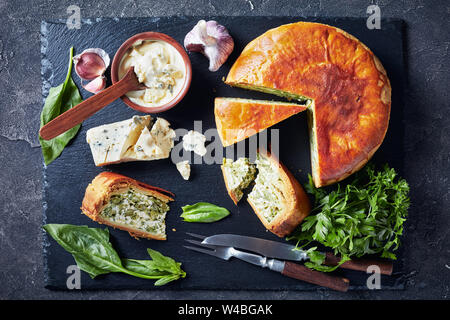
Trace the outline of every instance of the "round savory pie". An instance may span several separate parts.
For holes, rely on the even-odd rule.
[[[342,180],[361,168],[371,157],[381,144],[388,128],[391,100],[391,86],[385,70],[380,62],[370,49],[354,37],[340,29],[323,24],[304,22],[300,22],[280,26],[268,31],[252,41],[247,45],[232,67],[225,81],[229,85],[261,91],[304,102],[309,100],[311,160],[313,177],[316,187],[324,186]]]

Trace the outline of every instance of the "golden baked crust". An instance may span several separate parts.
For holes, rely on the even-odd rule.
[[[311,209],[310,201],[303,188],[288,169],[273,155],[266,151],[261,151],[259,152],[270,160],[275,169],[279,171],[280,178],[283,182],[281,193],[283,197],[281,200],[284,205],[284,210],[281,212],[269,223],[260,213],[248,197],[247,200],[258,217],[266,228],[267,229],[279,237],[285,237],[294,231],[294,230],[303,220],[309,213]]]
[[[243,140],[272,126],[279,122],[307,109],[306,106],[291,103],[287,103],[272,101],[267,101],[231,98],[215,98],[215,119],[217,130],[222,142],[223,146],[226,147]]]
[[[153,196],[165,202],[174,201],[169,195],[173,196],[172,193],[163,189],[151,186],[133,179],[116,173],[108,172],[103,172],[98,174],[88,186],[83,199],[81,209],[83,213],[93,220],[101,224],[105,224],[119,229],[127,231],[134,237],[139,237],[160,240],[166,240],[166,236],[161,236],[141,231],[122,224],[114,223],[102,218],[100,214],[103,209],[108,203],[111,195],[124,192],[131,187],[138,190],[143,193]]]
[[[341,180],[361,168],[369,159],[381,144],[388,127],[391,103],[391,87],[385,70],[380,62],[368,48],[354,37],[340,29],[330,26],[316,23],[298,22],[271,29],[248,44],[232,67],[225,82],[234,86],[244,86],[250,89],[270,88],[278,90],[270,92],[281,95],[300,98],[305,97],[314,101],[310,108],[314,114],[310,132],[316,140],[316,146],[311,149],[317,154],[311,155],[314,182],[317,187],[327,185]]]

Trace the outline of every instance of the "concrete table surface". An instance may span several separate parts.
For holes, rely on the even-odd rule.
[[[223,1],[187,0],[152,1],[146,0],[105,1],[20,1],[0,0],[1,23],[0,28],[0,246],[0,299],[262,299],[448,299],[450,294],[450,216],[448,212],[450,201],[449,173],[450,169],[450,122],[449,89],[450,3],[445,1],[364,1],[236,0]],[[380,6],[382,18],[392,17],[404,19],[407,27],[405,43],[408,85],[404,106],[405,128],[405,153],[406,178],[410,184],[412,204],[409,219],[421,219],[420,228],[411,228],[406,224],[403,241],[405,248],[404,258],[407,283],[406,289],[401,291],[356,291],[343,294],[320,289],[312,292],[272,291],[158,291],[51,291],[44,288],[41,239],[42,211],[42,156],[37,137],[39,126],[39,115],[43,105],[40,72],[40,24],[42,20],[63,19],[68,18],[67,7],[74,4],[81,7],[81,18],[114,17],[136,17],[182,15],[204,16],[215,15],[278,15],[303,17],[368,17],[367,7],[372,4]]]

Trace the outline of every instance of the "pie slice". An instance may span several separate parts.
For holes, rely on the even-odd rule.
[[[171,192],[155,187],[148,185],[128,177],[112,172],[100,172],[93,180],[86,189],[85,195],[82,202],[82,212],[94,221],[123,230],[128,231],[130,235],[136,238],[143,238],[159,240],[166,240],[166,230],[165,220],[166,214],[170,209],[168,203],[173,200]]]
[[[270,30],[252,41],[247,45],[232,67],[225,82],[230,85],[265,92],[300,101],[310,100],[310,132],[312,173],[316,187],[324,186],[342,180],[361,168],[371,157],[381,144],[387,131],[391,104],[391,86],[385,70],[380,62],[368,48],[357,39],[340,29],[331,26],[315,23],[300,22],[281,26]]]
[[[307,109],[308,106],[291,103],[273,101],[255,100],[235,98],[215,98],[215,119],[218,132],[224,147],[226,147],[243,140],[272,126],[294,115]]]
[[[259,150],[254,164],[250,162],[248,158],[240,158],[235,161],[229,159],[225,159],[221,168],[227,190],[234,203],[237,204],[242,197],[244,191],[253,183],[252,191],[248,194],[247,200],[253,210],[265,227],[265,228],[281,238],[291,234],[309,213],[311,209],[311,205],[305,192],[300,184],[291,173],[275,156],[264,150]]]

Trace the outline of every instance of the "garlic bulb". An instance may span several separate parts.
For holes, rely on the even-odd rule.
[[[204,20],[200,20],[194,28],[185,36],[184,45],[187,50],[191,52],[202,52],[209,60],[209,71],[216,71],[223,65],[234,48],[234,42],[232,38],[225,27],[213,20],[207,22]]]
[[[95,93],[99,92],[105,88],[106,84],[106,78],[103,76],[110,63],[110,59],[108,54],[102,49],[98,48],[89,48],[74,57],[73,60],[75,68],[75,71],[81,80],[82,87],[90,92]],[[84,80],[89,80],[90,82],[86,84],[83,83]]]

